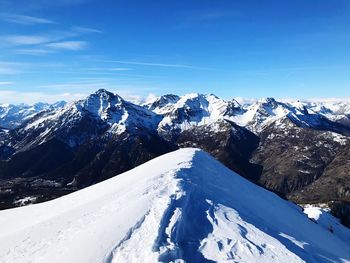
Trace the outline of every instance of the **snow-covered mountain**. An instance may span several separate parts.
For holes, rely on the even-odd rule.
[[[308,108],[312,109],[313,111],[323,115],[329,119],[333,121],[339,122],[348,125],[350,125],[350,101],[334,101],[324,102],[320,101],[322,102],[305,102]]]
[[[309,262],[313,263],[338,262],[350,262],[350,249],[348,234],[338,233],[339,227],[327,228],[308,219],[299,207],[247,181],[221,164],[203,151],[195,149],[184,149],[164,155],[121,175],[74,193],[46,203],[8,210],[0,212],[0,261],[5,262],[95,262],[265,262]]]
[[[117,95],[105,90],[99,90],[82,100],[70,103],[61,108],[45,110],[26,120],[18,128],[0,130],[0,208],[7,208],[30,202],[42,202],[99,182],[130,169],[162,154],[179,148],[190,147],[201,148],[244,177],[298,203],[323,202],[323,203],[346,202],[344,209],[336,209],[345,213],[345,223],[350,225],[350,185],[347,172],[348,166],[347,160],[350,144],[350,126],[332,120],[309,103],[297,101],[280,102],[270,98],[258,101],[248,105],[241,105],[236,100],[226,101],[214,95],[188,94],[183,96],[167,95],[155,98],[140,106],[129,102]],[[333,110],[333,114],[347,112]]]
[[[236,114],[240,114],[243,110],[236,100],[228,101],[223,100],[212,94],[205,95],[194,93],[192,94],[188,94],[180,97],[175,95],[167,95],[156,98],[143,105],[146,108],[164,117],[159,124],[158,129],[161,132],[176,131],[180,132],[196,126],[211,124],[225,119],[229,119]]]
[[[142,133],[146,131],[154,130],[160,120],[156,114],[139,106],[126,101],[119,96],[105,90],[99,90],[95,93],[90,95],[85,99],[66,104],[64,107],[41,112],[25,122],[16,130],[16,142],[9,144],[14,148],[22,151],[41,144],[48,141],[52,138],[56,138],[66,143],[71,147],[76,147],[86,142],[99,136],[120,135],[128,129]]]
[[[223,120],[229,120],[256,133],[260,132],[272,123],[279,122],[285,118],[289,119],[297,125],[342,133],[349,131],[342,124],[348,124],[350,112],[350,103],[344,102],[309,102],[291,101],[287,103],[279,102],[272,98],[262,99],[250,105],[243,106],[233,99],[229,101],[223,100],[212,94],[207,95],[194,93],[181,96],[169,94],[154,98],[141,105],[146,111],[136,105],[126,101],[120,97],[105,90],[101,90],[83,100],[71,103],[63,107],[66,103],[62,102],[52,104],[38,103],[32,106],[24,105],[0,105],[0,127],[13,129],[28,121],[26,129],[32,128],[50,120],[56,121],[63,115],[81,115],[73,118],[81,118],[82,112],[87,112],[109,124],[110,129],[120,133],[124,131],[127,122],[132,126],[141,124],[141,126],[158,126],[158,131],[163,132],[176,131],[180,132],[196,126],[211,124]],[[47,112],[39,116],[33,122],[32,118],[38,113],[43,111]],[[65,116],[65,121],[71,117]]]
[[[0,161],[0,208],[21,204],[21,199],[31,196],[31,202],[40,202],[54,198],[109,178],[116,174],[124,172],[153,158],[175,149],[157,135],[156,130],[160,117],[156,114],[142,107],[126,101],[117,95],[104,90],[99,90],[85,99],[70,103],[62,108],[40,112],[17,128],[0,133]]]
[[[0,104],[0,127],[11,129],[15,128],[21,125],[22,123],[31,118],[38,113],[42,111],[57,109],[62,107],[66,104],[62,100],[53,104],[43,103],[37,103],[32,105],[22,104],[17,105],[9,104]]]
[[[211,94],[207,95],[199,94],[188,94],[183,96],[167,95],[156,98],[142,105],[152,111],[163,116],[163,120],[159,124],[158,131],[167,133],[170,130],[177,130],[180,132],[195,126],[210,124],[223,120],[229,120],[258,134],[262,132],[267,127],[272,124],[276,125],[284,121],[282,119],[288,119],[298,126],[320,130],[326,130],[344,134],[342,133],[350,134],[350,125],[347,126],[344,120],[349,109],[346,106],[350,108],[350,104],[343,104],[338,107],[334,107],[326,112],[318,110],[315,104],[294,101],[287,103],[279,102],[272,98],[262,99],[250,105],[241,106],[236,100],[226,101],[221,99]]]

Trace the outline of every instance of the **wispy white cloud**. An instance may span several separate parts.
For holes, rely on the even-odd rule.
[[[177,64],[159,63],[146,62],[136,61],[125,61],[117,60],[114,60],[110,61],[105,61],[108,62],[121,64],[134,65],[147,66],[158,67],[177,68],[193,69],[206,70],[210,70],[210,68],[196,66],[183,64]]]
[[[77,100],[82,98],[86,96],[86,94],[66,92],[53,94],[41,92],[25,92],[9,90],[0,90],[0,103],[13,103],[11,104],[25,103],[30,104],[38,102],[46,102],[53,103],[62,100],[68,101]]]
[[[153,93],[150,93],[146,96],[142,96],[132,95],[127,98],[127,100],[135,104],[140,105],[141,105],[154,100],[159,97],[157,95]]]
[[[25,54],[36,55],[45,53],[49,53],[47,48],[54,49],[79,50],[84,48],[88,45],[86,41],[80,41],[79,39],[69,40],[78,37],[84,34],[83,32],[79,32],[70,30],[72,31],[53,31],[41,34],[26,34],[10,35],[6,35],[0,36],[0,41],[4,47],[11,48],[17,48],[20,53]],[[30,46],[30,48],[18,48],[21,46]]]
[[[102,31],[98,29],[86,27],[76,26],[71,28],[73,29],[72,30],[76,32],[83,33],[102,33]]]
[[[20,45],[36,45],[45,43],[50,42],[51,39],[50,38],[46,36],[36,35],[9,35],[11,36],[7,36],[3,37],[3,40],[7,43],[11,45],[19,46]]]
[[[0,10],[20,10],[16,12],[26,13],[39,10],[44,10],[44,11],[60,7],[70,6],[84,4],[94,0],[54,0],[50,1],[46,0],[0,0]]]
[[[45,55],[53,52],[52,50],[40,48],[32,48],[28,49],[18,49],[13,52],[17,54],[30,55],[36,56]]]
[[[131,68],[117,67],[114,67],[110,68],[88,68],[85,70],[92,71],[128,71],[132,70]]]
[[[294,102],[299,100],[306,103],[349,103],[350,101],[350,97],[329,97],[325,98],[308,98],[304,99],[288,98],[279,99],[280,101],[290,103],[290,102]]]
[[[16,54],[36,56],[40,56],[65,50],[70,51],[75,51],[87,48],[89,42],[79,39],[82,35],[94,33],[102,33],[102,31],[94,28],[79,26],[69,27],[69,30],[50,30],[45,32],[34,34],[22,33],[24,34],[18,34],[0,35],[0,46],[9,50],[11,53]],[[13,14],[0,14],[0,18],[9,22],[24,24],[57,24],[56,22],[43,18]],[[3,67],[1,72],[5,74],[5,70]]]
[[[284,98],[277,97],[276,100],[280,102],[287,103],[292,103],[298,101],[300,101],[306,103],[349,103],[350,101],[350,97],[335,97],[315,98],[288,98],[284,97]],[[250,98],[234,97],[234,99],[238,102],[243,105],[246,104],[252,104],[258,101],[263,99],[264,98],[257,99],[259,98]]]
[[[105,82],[67,82],[69,83],[65,83],[49,84],[40,86],[40,88],[48,89],[53,90],[59,90],[63,91],[68,90],[79,90],[92,91],[100,89],[106,89],[110,88],[109,84]]]
[[[232,98],[235,100],[240,104],[243,105],[248,104],[252,104],[258,101],[258,99],[256,98],[247,98],[237,97]]]
[[[143,96],[141,95],[135,95],[138,93],[139,89],[131,87],[122,87],[112,86],[105,83],[63,83],[59,84],[55,84],[43,86],[41,88],[46,88],[46,90],[50,90],[50,92],[43,92],[39,91],[37,92],[15,91],[11,89],[0,90],[0,103],[9,103],[16,104],[21,103],[32,104],[38,102],[44,102],[53,103],[62,100],[69,102],[72,101],[76,101],[85,98],[92,93],[102,88],[109,90],[109,91],[119,95],[126,100],[130,101],[134,103],[139,104],[147,100],[147,98],[154,95]]]
[[[13,14],[2,14],[0,17],[3,20],[7,22],[20,24],[27,25],[46,24],[54,24],[55,22],[51,20],[43,18],[36,17],[23,15]]]
[[[68,102],[75,101],[86,98],[90,94],[96,91],[98,89],[90,89],[83,93],[77,92],[60,92],[56,93],[34,92],[25,92],[9,90],[0,90],[0,104],[6,103],[15,104],[24,103],[29,104],[33,104],[39,102],[43,102],[52,103],[63,100]],[[150,94],[145,96],[137,95],[131,91],[119,90],[115,88],[112,88],[108,90],[119,95],[128,101],[132,102],[136,104],[140,104],[148,100],[146,99],[152,97],[156,95]]]
[[[294,72],[305,71],[321,71],[329,69],[346,69],[350,68],[350,65],[345,64],[341,64],[337,65],[338,64],[329,64],[327,65],[308,65],[304,66],[288,67],[268,68],[262,69],[239,70],[234,71],[236,72],[246,74],[263,75],[267,75],[271,73],[280,72],[285,72],[290,74]]]
[[[11,75],[21,73],[20,64],[18,63],[4,61],[0,61],[0,75]]]
[[[55,42],[46,44],[45,46],[49,48],[55,49],[72,50],[80,50],[86,48],[88,44],[86,41],[63,41],[61,42]]]
[[[21,71],[18,70],[13,68],[8,67],[4,67],[0,65],[0,75],[8,75],[17,74],[21,72]]]
[[[0,36],[0,41],[3,42],[11,47],[11,46],[30,45],[39,45],[47,43],[62,41],[63,40],[69,38],[77,37],[81,35],[79,33],[71,31],[50,31],[45,33],[39,34],[22,34],[6,35]]]
[[[0,86],[7,86],[15,84],[13,83],[15,82],[5,81],[0,81]]]
[[[66,65],[61,63],[39,62],[18,62],[0,61],[0,75],[4,75],[25,74],[34,74],[32,73],[42,74],[43,70],[47,72],[55,72],[55,70],[66,67]]]

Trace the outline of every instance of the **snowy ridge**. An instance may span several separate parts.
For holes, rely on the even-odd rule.
[[[98,184],[49,202],[0,212],[0,262],[159,262],[167,262],[181,260],[188,262],[225,262],[229,261],[246,262],[350,262],[350,243],[342,237],[309,220],[300,208],[249,182],[225,167],[205,152],[195,149],[182,149],[154,159],[130,171]]]

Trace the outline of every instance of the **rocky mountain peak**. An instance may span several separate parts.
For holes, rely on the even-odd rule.
[[[124,101],[120,96],[104,89],[100,89],[94,93],[90,95],[85,99],[88,101],[98,101],[101,103],[105,103],[109,102],[111,103],[118,102],[116,103]]]
[[[276,101],[273,97],[269,97],[265,99],[265,103],[269,104],[273,104],[277,102]]]
[[[104,89],[101,89],[96,92],[88,96],[87,98],[77,102],[76,104],[77,108],[83,111],[87,111],[95,116],[100,118],[103,120],[111,122],[116,122],[120,119],[122,114],[125,109],[126,102],[118,95],[112,93]]]
[[[151,101],[145,103],[143,106],[148,109],[152,111],[156,111],[165,107],[168,105],[171,105],[176,103],[180,100],[180,96],[172,94],[168,94],[161,96],[151,100]]]

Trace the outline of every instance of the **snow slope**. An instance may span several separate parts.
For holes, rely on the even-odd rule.
[[[55,200],[40,204],[0,211],[0,262],[159,262],[228,262],[350,262],[350,248],[349,241],[332,233],[307,218],[300,208],[249,182],[225,167],[205,152],[195,149],[182,149],[154,159],[132,170],[111,179]]]
[[[345,240],[350,241],[350,229],[341,224],[339,219],[334,217],[330,213],[330,209],[328,208],[323,208],[318,206],[312,205],[306,205],[304,208],[304,213],[308,215],[308,217],[316,222],[324,228],[330,231],[331,231]]]

